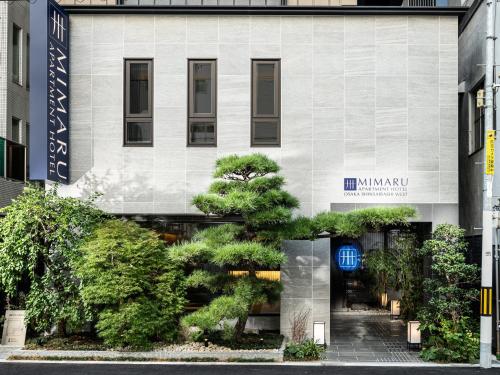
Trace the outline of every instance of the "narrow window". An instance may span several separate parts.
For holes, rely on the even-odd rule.
[[[14,83],[21,84],[22,58],[21,54],[22,52],[21,44],[22,38],[22,29],[15,24],[13,25],[12,44],[12,79]]]
[[[153,143],[153,108],[152,104],[153,96],[153,60],[125,60],[125,109],[124,132],[124,144],[128,146],[151,146]]]
[[[27,34],[26,54],[26,88],[29,89],[30,87],[30,36],[31,35]]]
[[[251,132],[251,146],[280,146],[280,60],[252,60],[252,109]]]
[[[484,114],[484,92],[483,88],[484,82],[481,82],[470,94],[470,102],[469,110],[470,114],[469,143],[469,154],[472,154],[479,150],[483,148],[484,144],[485,123]]]
[[[216,145],[216,60],[189,60],[189,68],[188,123],[188,145],[197,145],[201,146]]]
[[[20,142],[21,120],[14,117],[12,119],[11,135],[11,139],[13,142],[20,143]]]

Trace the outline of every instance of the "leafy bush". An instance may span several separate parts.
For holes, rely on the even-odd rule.
[[[49,331],[56,324],[60,335],[65,334],[67,328],[75,330],[82,327],[87,320],[87,312],[81,298],[76,277],[71,266],[72,262],[80,257],[79,245],[105,217],[104,213],[93,205],[94,197],[84,200],[57,196],[57,185],[48,190],[29,186],[8,206],[1,211],[6,215],[0,222],[0,285],[11,303],[26,309],[26,318],[31,328],[37,332]]]
[[[393,246],[389,248],[370,251],[367,255],[365,260],[365,264],[369,273],[374,280],[374,286],[373,291],[376,296],[386,293],[388,288],[401,291],[401,318],[405,320],[410,320],[415,319],[415,314],[422,305],[423,299],[422,287],[423,279],[423,259],[421,255],[417,250],[416,239],[414,234],[399,231],[395,236],[392,242]]]
[[[285,359],[292,360],[317,360],[321,359],[323,354],[325,350],[324,347],[316,344],[313,339],[307,339],[300,343],[291,342],[287,344],[284,353]]]
[[[439,325],[433,326],[429,323],[424,327],[430,334],[426,342],[426,346],[421,355],[423,359],[428,361],[451,362],[466,362],[473,363],[478,359],[479,349],[479,334],[470,328],[471,325],[468,318],[464,317],[459,320],[457,325],[450,320],[442,320]]]
[[[82,258],[74,263],[81,282],[82,296],[86,304],[92,307],[98,319],[96,326],[99,335],[108,346],[121,347],[147,348],[156,340],[169,341],[176,337],[178,330],[178,319],[184,308],[185,302],[185,282],[183,274],[175,263],[168,259],[167,248],[154,232],[140,227],[136,223],[117,220],[110,220],[98,227],[94,232],[94,236],[82,245]]]
[[[421,330],[427,338],[424,343],[422,357],[430,360],[460,362],[471,362],[477,359],[479,355],[479,343],[476,324],[471,320],[471,301],[478,299],[478,290],[474,287],[478,280],[479,270],[477,266],[472,264],[466,264],[465,259],[466,243],[464,239],[464,230],[454,225],[443,224],[438,226],[433,234],[433,238],[425,242],[421,250],[422,255],[432,257],[432,277],[424,280],[424,291],[429,297],[428,301],[418,314],[421,322]]]

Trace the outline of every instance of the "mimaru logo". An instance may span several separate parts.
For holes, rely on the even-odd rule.
[[[344,178],[344,190],[347,191],[356,191],[357,189],[357,178]]]

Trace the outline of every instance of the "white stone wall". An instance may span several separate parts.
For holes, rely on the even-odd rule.
[[[186,16],[152,15],[71,15],[71,163],[72,185],[60,188],[63,194],[80,195],[96,190],[103,193],[101,206],[112,213],[143,213],[180,214],[197,212],[190,204],[192,195],[207,190],[216,158],[233,153],[263,152],[279,162],[288,181],[287,189],[301,199],[301,213],[308,215],[330,208],[330,203],[397,203],[458,204],[457,127],[457,17],[428,16]],[[280,148],[250,148],[250,58],[281,58],[281,91],[282,139]],[[187,58],[216,58],[218,65],[218,147],[186,147]],[[154,58],[154,147],[123,147],[123,58]],[[343,177],[408,177],[408,195],[400,198],[352,198],[344,196]]]

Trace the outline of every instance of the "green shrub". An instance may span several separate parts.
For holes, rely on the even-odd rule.
[[[435,326],[432,330],[428,325],[427,328],[431,333],[421,354],[422,358],[427,361],[450,362],[466,362],[473,363],[478,359],[479,347],[479,334],[471,330],[468,318],[461,318],[456,326],[451,320],[445,320],[441,321],[439,326]]]
[[[185,302],[185,282],[183,274],[177,265],[168,258],[167,249],[154,232],[140,227],[136,223],[117,220],[111,220],[101,225],[94,233],[94,236],[82,246],[82,258],[74,264],[81,281],[82,295],[85,303],[92,307],[98,321],[96,325],[99,335],[107,345],[114,347],[124,347],[145,348],[150,347],[153,341],[169,341],[176,337],[178,330],[178,319],[184,308]]]
[[[465,254],[467,247],[464,237],[464,230],[454,225],[443,224],[438,226],[434,232],[432,239],[425,241],[420,254],[432,257],[431,267],[432,277],[424,280],[424,291],[428,298],[418,317],[421,322],[421,330],[426,338],[422,355],[424,359],[441,361],[460,362],[474,362],[479,356],[479,344],[476,324],[471,320],[471,302],[478,299],[478,291],[475,287],[478,280],[479,271],[478,266],[465,263]]]
[[[317,345],[313,339],[307,339],[300,343],[291,342],[287,344],[284,353],[285,359],[292,360],[317,360],[321,359],[325,350],[323,346]]]

